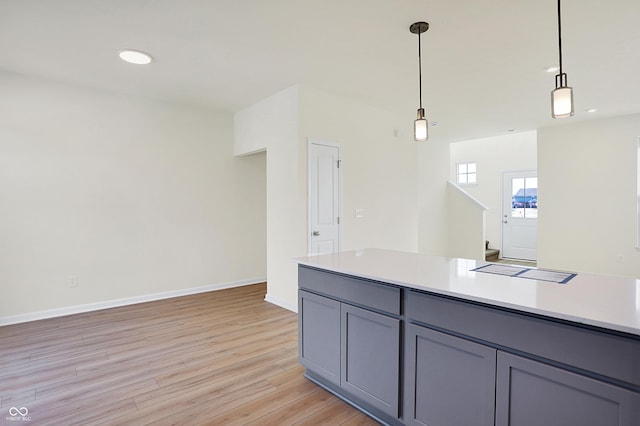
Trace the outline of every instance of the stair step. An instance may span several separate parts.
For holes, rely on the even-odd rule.
[[[486,250],[485,251],[485,260],[488,261],[497,261],[499,258],[500,249],[488,249]]]

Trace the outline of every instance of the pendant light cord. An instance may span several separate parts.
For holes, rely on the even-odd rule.
[[[422,34],[418,33],[419,43],[418,42],[419,58],[419,93],[420,105],[420,109],[422,109],[422,93],[421,72],[421,35]]]
[[[561,0],[557,0],[558,10],[558,30],[559,52],[559,73],[562,77],[563,72],[562,59],[562,49],[561,28]]]

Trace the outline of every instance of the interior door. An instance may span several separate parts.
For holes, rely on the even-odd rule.
[[[330,253],[339,251],[340,241],[340,146],[321,143],[309,142],[309,163],[308,167],[309,179],[309,254],[319,254]]]
[[[537,257],[537,230],[538,196],[537,171],[507,172],[503,173],[503,198],[502,221],[502,257],[507,258],[535,261]]]

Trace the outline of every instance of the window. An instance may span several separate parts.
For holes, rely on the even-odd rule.
[[[457,184],[477,184],[477,168],[475,162],[471,162],[469,163],[457,163]]]

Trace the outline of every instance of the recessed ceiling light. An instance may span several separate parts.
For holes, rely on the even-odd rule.
[[[595,108],[591,108],[584,110],[588,113],[592,113],[597,111],[597,109]]]
[[[433,121],[431,123],[432,128],[433,127],[435,127],[439,125],[439,122]]]
[[[119,50],[119,57],[126,62],[139,65],[143,65],[148,64],[152,62],[152,57],[148,54],[144,52],[130,49],[124,50]]]
[[[557,72],[559,69],[559,67],[555,65],[551,65],[553,66],[548,66],[544,68],[544,71],[548,73]]]
[[[509,133],[515,132],[515,129],[508,129],[504,130],[504,132]]]

